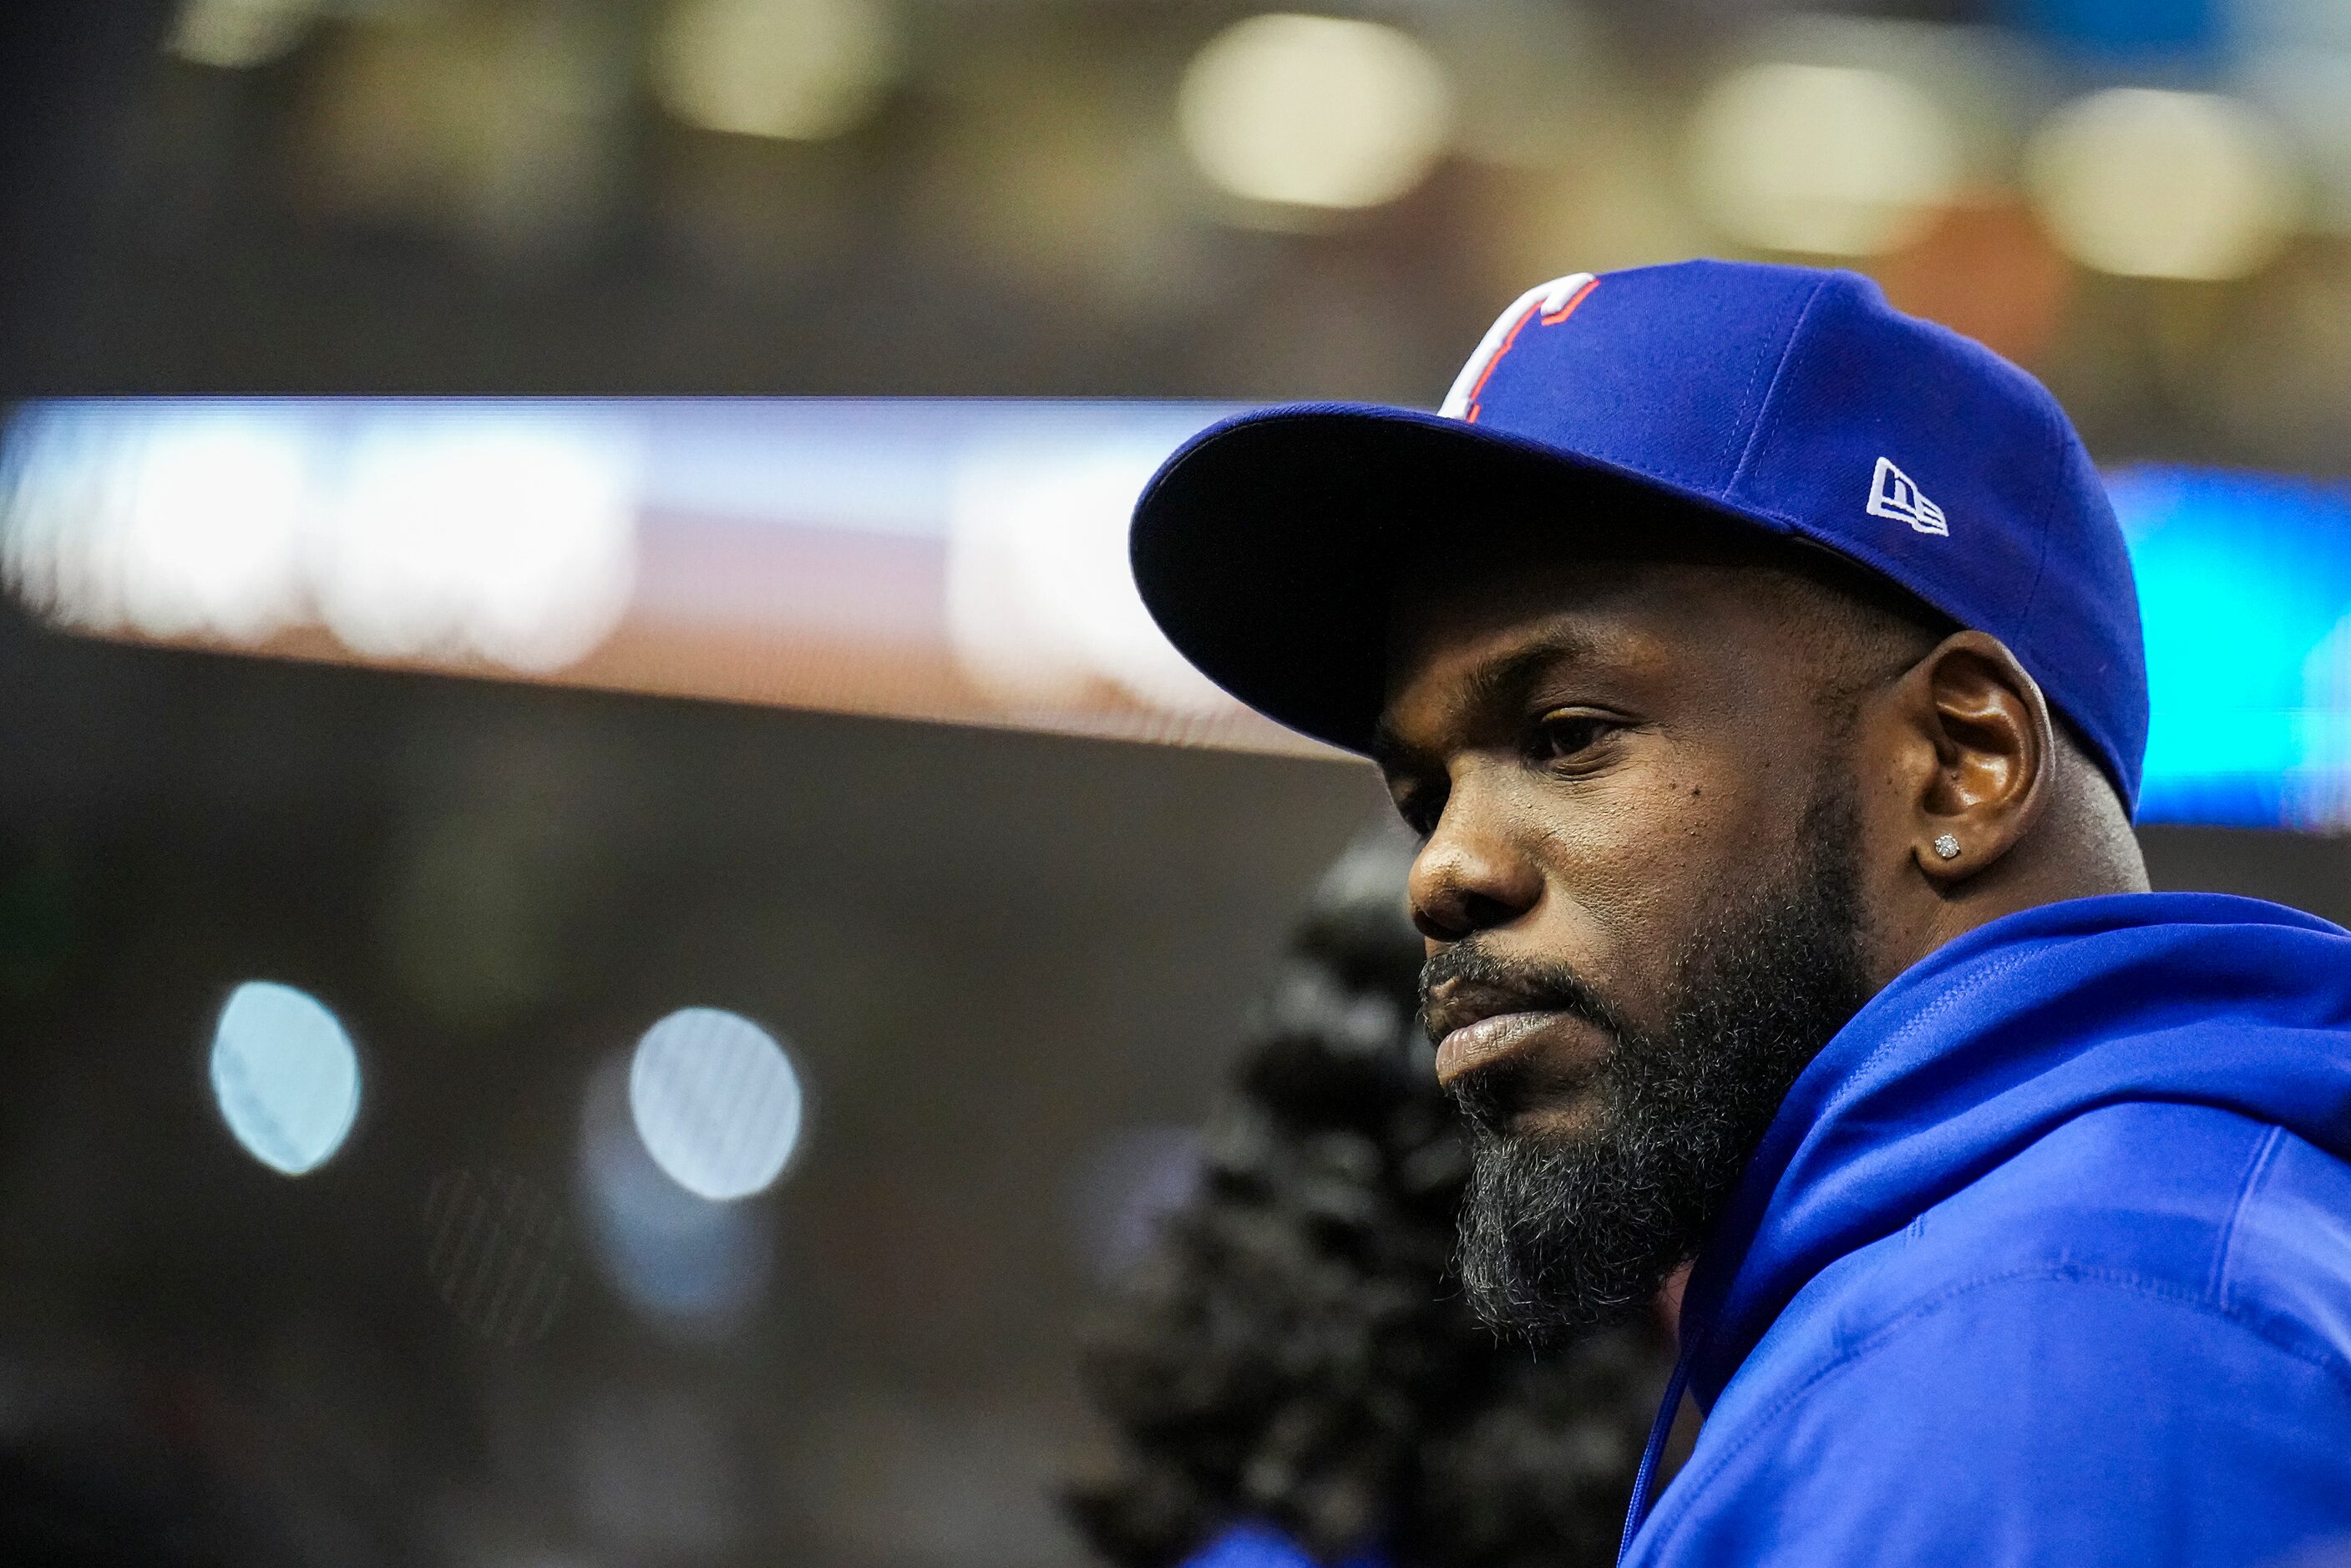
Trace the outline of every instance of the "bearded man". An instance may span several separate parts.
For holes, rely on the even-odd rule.
[[[1679,1366],[1650,1458],[1686,1386],[1706,1417],[1693,1454],[1652,1509],[1645,1465],[1624,1558],[1636,1563],[2267,1564],[2351,1536],[2351,936],[2311,916],[2247,899],[2150,893],[2131,827],[2148,722],[2142,637],[2125,544],[2079,437],[2037,382],[1978,346],[1894,310],[1851,274],[1703,262],[1565,279],[1531,291],[1496,323],[1439,412],[1316,405],[1254,413],[1205,432],[1167,462],[1138,504],[1131,546],[1144,600],[1176,645],[1225,688],[1283,723],[1374,758],[1422,845],[1409,880],[1438,1070],[1477,1129],[1459,1261],[1466,1288],[1489,1322],[1541,1342],[1635,1310],[1687,1262]]]

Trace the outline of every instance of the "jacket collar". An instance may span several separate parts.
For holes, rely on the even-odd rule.
[[[1680,1324],[1691,1390],[1707,1408],[1794,1293],[1834,1260],[1887,1235],[2070,1118],[2100,1105],[2135,1099],[2207,1103],[2280,1125],[2351,1159],[2351,934],[2313,916],[2250,899],[2203,894],[2125,894],[2067,901],[2013,914],[1967,933],[1914,965],[1865,1005],[1810,1064],[1782,1104],[1693,1271]]]

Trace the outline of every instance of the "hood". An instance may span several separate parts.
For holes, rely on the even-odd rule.
[[[2351,933],[2308,914],[2254,900],[2209,894],[2125,894],[2064,902],[2011,915],[1962,936],[1907,970],[1854,1016],[1798,1079],[1775,1117],[1692,1276],[1681,1318],[1690,1388],[1706,1409],[1795,1293],[1834,1260],[1883,1238],[2077,1115],[2118,1101],[2171,1101],[2211,1106],[2283,1127],[2347,1161],[2351,1155]]]

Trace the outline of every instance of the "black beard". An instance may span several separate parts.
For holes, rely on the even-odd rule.
[[[1458,1080],[1451,1091],[1468,1125],[1473,1164],[1460,1214],[1458,1271],[1470,1304],[1491,1327],[1538,1345],[1553,1343],[1645,1309],[1676,1268],[1696,1257],[1794,1079],[1868,997],[1853,852],[1855,816],[1849,795],[1832,791],[1814,803],[1798,842],[1810,849],[1780,880],[1734,900],[1685,947],[1665,1027],[1654,1035],[1634,1030],[1579,978],[1559,967],[1500,963],[1467,942],[1432,959],[1423,986],[1454,975],[1510,981],[1600,1024],[1614,1041],[1596,1072],[1597,1123],[1572,1135],[1511,1133],[1509,1120],[1533,1086],[1504,1063]]]

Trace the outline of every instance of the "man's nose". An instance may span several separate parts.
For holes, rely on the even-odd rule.
[[[1479,797],[1480,793],[1457,785],[1435,829],[1411,867],[1407,887],[1414,923],[1432,941],[1451,942],[1513,922],[1536,906],[1543,891],[1541,872],[1517,842],[1505,814]]]

